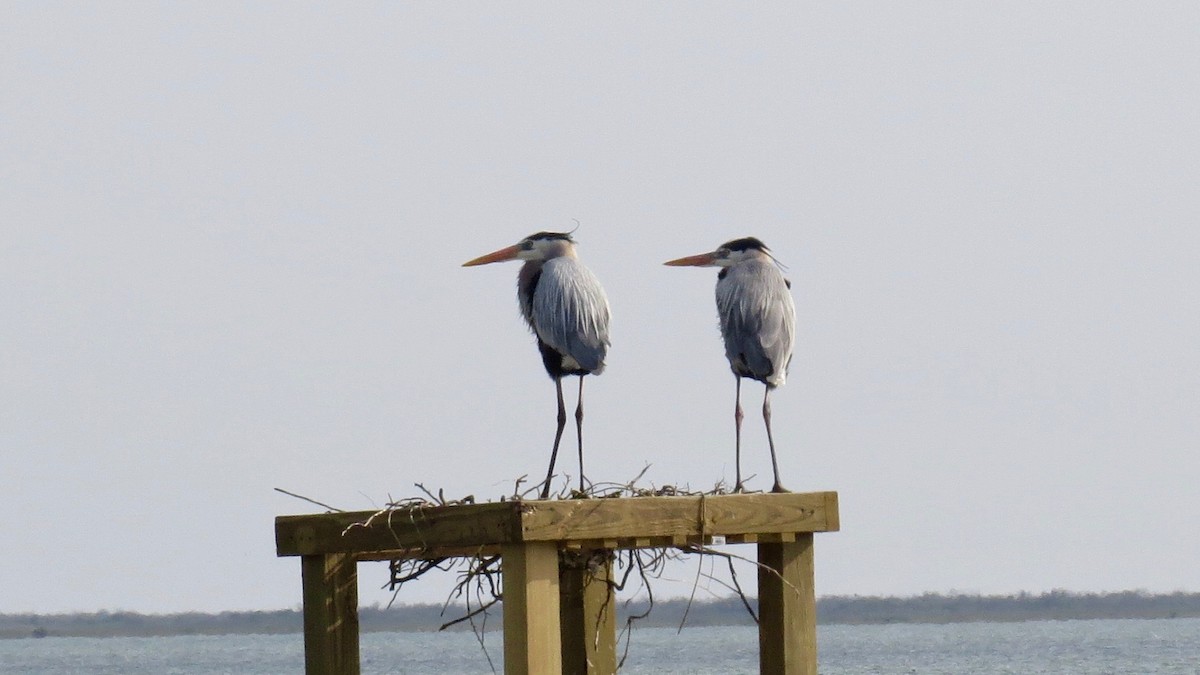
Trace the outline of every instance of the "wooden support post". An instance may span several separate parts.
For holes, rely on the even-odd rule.
[[[358,601],[356,560],[351,554],[334,553],[302,556],[302,574],[304,617],[305,668],[306,675],[360,675]]]
[[[759,615],[760,673],[764,675],[817,675],[816,612],[814,574],[813,533],[797,534],[794,542],[758,543],[758,562],[771,569],[758,569]]]
[[[559,598],[558,547],[554,542],[537,542],[522,544],[506,544],[502,548],[504,671],[507,675],[560,675],[562,671]]]
[[[561,626],[563,675],[614,675],[617,671],[616,642],[616,604],[613,589],[609,582],[612,578],[613,555],[610,550],[586,550],[565,552],[560,563],[560,620]]]

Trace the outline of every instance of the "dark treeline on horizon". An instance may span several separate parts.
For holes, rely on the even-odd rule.
[[[1040,594],[978,595],[929,593],[906,597],[854,596],[828,596],[818,599],[818,622],[824,624],[933,623],[992,621],[1183,618],[1200,617],[1200,593],[1149,594],[1144,592],[1078,593],[1058,590]],[[207,613],[144,614],[121,611],[45,615],[33,614],[0,614],[0,638],[79,636],[90,637],[300,633],[303,627],[300,610],[284,610]],[[635,627],[678,626],[687,611],[686,626],[749,625],[753,622],[739,598],[691,602],[682,599],[656,602],[648,617],[637,622]],[[416,604],[384,608],[369,606],[360,608],[360,625],[363,632],[398,631],[431,631],[464,613],[461,607],[444,608],[441,604]],[[644,601],[621,602],[618,618],[644,613],[648,608]],[[499,608],[488,616],[485,628],[492,630],[503,626]],[[471,630],[465,621],[452,629]],[[478,617],[475,626],[484,625]]]

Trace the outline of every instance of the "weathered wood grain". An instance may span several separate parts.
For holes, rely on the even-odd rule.
[[[728,535],[763,533],[831,531],[831,523],[836,527],[836,516],[830,517],[830,495],[834,495],[833,509],[836,513],[836,493],[747,494],[704,496],[640,497],[620,499],[561,500],[527,502],[529,508],[521,514],[521,539],[526,541],[616,540],[621,541],[679,536]]]
[[[706,537],[723,536],[755,541],[753,535],[784,537],[803,532],[834,531],[839,528],[836,492],[744,494],[703,496],[637,497],[617,499],[541,500],[398,509],[386,512],[351,512],[277,517],[276,522],[277,554],[282,556],[343,552],[361,554],[364,558],[382,551],[399,552],[395,557],[442,557],[441,552],[468,551],[520,542],[553,541],[564,547],[640,548],[684,543],[703,543]]]
[[[760,673],[764,675],[817,675],[817,656],[813,535],[805,532],[797,536],[795,542],[763,543],[758,544],[759,580],[759,609]]]
[[[584,550],[564,553],[560,558],[560,612],[563,675],[613,675],[617,672],[616,627],[617,602],[611,585],[613,560],[611,551]]]
[[[521,501],[393,510],[385,512],[346,512],[276,517],[276,555],[285,556],[341,552],[358,553],[389,550],[409,550],[442,547],[470,548],[485,545],[499,545],[519,541],[520,512],[523,507]]]
[[[502,549],[504,671],[508,675],[541,675],[558,674],[562,672],[559,595],[559,557],[557,548],[553,543],[509,544]]]
[[[344,554],[308,555],[302,557],[302,574],[304,618],[305,670],[308,675],[358,675],[360,671],[360,659],[356,562],[351,555]]]

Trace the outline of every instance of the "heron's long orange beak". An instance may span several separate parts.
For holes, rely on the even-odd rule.
[[[664,265],[671,266],[711,266],[715,264],[716,255],[712,252],[680,258],[665,262]]]
[[[474,266],[516,259],[520,249],[518,245],[513,245],[476,258],[462,264],[462,266]]]

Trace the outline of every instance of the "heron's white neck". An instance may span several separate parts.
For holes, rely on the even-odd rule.
[[[548,260],[554,258],[563,257],[578,258],[575,246],[573,242],[559,239],[546,242],[543,248],[543,260]]]

